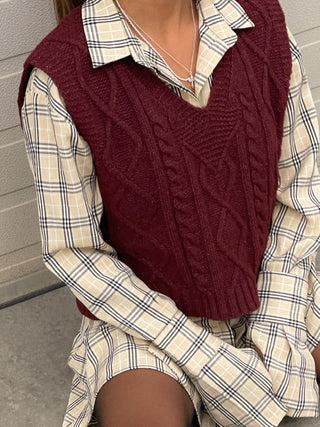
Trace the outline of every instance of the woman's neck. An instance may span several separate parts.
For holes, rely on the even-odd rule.
[[[192,22],[191,0],[117,0],[125,12],[140,26],[147,32],[149,31],[163,36],[173,31],[177,31]]]
[[[114,0],[131,20],[143,30],[143,39],[150,43],[162,57],[166,62],[174,73],[182,78],[184,83],[190,90],[194,90],[194,86],[192,82],[184,80],[195,74],[199,43],[198,18],[194,4],[194,0]],[[138,36],[142,36],[136,30],[137,28],[131,23],[131,30]]]

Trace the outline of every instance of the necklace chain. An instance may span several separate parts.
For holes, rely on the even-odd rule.
[[[194,89],[195,78],[192,70],[194,59],[196,39],[196,28],[194,12],[193,5],[193,0],[191,0],[191,7],[193,23],[194,32],[193,39],[193,47],[191,61],[189,69],[183,64],[175,58],[155,40],[146,32],[130,17],[127,14],[123,9],[117,0],[115,0],[118,8],[121,13],[137,33],[145,42],[162,60],[168,67],[172,73],[178,80],[183,81],[187,81],[191,83],[192,89]],[[183,78],[176,74],[163,58],[163,57],[149,41],[143,34],[144,34],[157,46],[164,52],[174,61],[183,68],[189,73],[189,77]]]

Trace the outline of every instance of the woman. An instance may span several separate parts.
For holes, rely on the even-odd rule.
[[[261,1],[161,0],[88,0],[80,7],[68,0],[55,0],[59,18],[72,11],[38,47],[25,63],[19,101],[28,152],[37,188],[44,257],[47,267],[71,287],[84,318],[68,362],[75,374],[64,424],[87,426],[94,408],[101,426],[190,426],[193,421],[203,427],[219,425],[276,426],[286,416],[318,416],[318,389],[315,376],[320,374],[320,319],[319,284],[312,261],[319,246],[320,183],[316,166],[318,134],[315,112],[297,46],[286,29],[283,14],[277,0]]]

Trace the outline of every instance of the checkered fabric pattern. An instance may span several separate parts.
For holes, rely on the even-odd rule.
[[[127,369],[140,368],[132,354],[142,350],[152,369],[157,369],[175,377],[186,389],[193,400],[201,427],[212,427],[217,423],[224,426],[233,425],[259,426],[276,425],[284,414],[292,416],[314,416],[318,414],[318,392],[311,352],[320,341],[320,284],[314,268],[314,255],[319,247],[320,181],[316,164],[318,145],[318,127],[315,110],[299,50],[289,33],[293,67],[285,119],[281,158],[279,164],[279,184],[268,244],[261,265],[258,284],[261,307],[255,313],[227,322],[214,322],[208,319],[187,319],[169,299],[152,291],[125,265],[117,259],[116,250],[102,240],[99,224],[102,213],[102,203],[90,149],[77,130],[54,83],[40,70],[34,70],[29,82],[22,114],[23,125],[30,164],[35,177],[45,263],[101,321],[84,320],[81,330],[75,341],[69,362],[75,374],[64,426],[84,426],[88,424],[99,387],[111,377],[121,372],[113,360],[107,368],[104,362],[113,334],[123,334],[128,345],[114,339],[113,353],[119,352]],[[227,49],[237,42],[236,31],[254,25],[237,1],[198,0],[200,43],[194,94],[177,82],[166,65],[143,43],[132,34],[111,0],[86,1],[83,10],[84,27],[94,67],[131,55],[138,62],[152,69],[176,94],[197,107],[205,106],[210,92],[212,73]],[[259,347],[264,357],[263,365],[252,348]],[[96,368],[89,374],[86,367],[91,364]]]

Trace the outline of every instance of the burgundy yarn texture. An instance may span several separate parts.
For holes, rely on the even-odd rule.
[[[228,50],[214,71],[212,88],[207,106],[203,108],[193,107],[176,95],[149,70],[128,58],[94,69],[92,67],[83,32],[80,9],[75,9],[36,49],[27,60],[21,85],[19,103],[21,107],[28,76],[32,67],[38,67],[45,71],[55,82],[80,133],[91,146],[104,206],[101,228],[105,239],[116,248],[120,260],[127,264],[150,288],[170,296],[185,314],[223,320],[237,317],[255,310],[259,305],[256,282],[260,264],[267,242],[278,182],[278,163],[281,147],[284,114],[287,101],[291,68],[291,57],[284,17],[278,1],[239,0],[254,24],[254,28],[239,30],[237,44]],[[79,310],[88,317],[95,317],[78,301]]]

